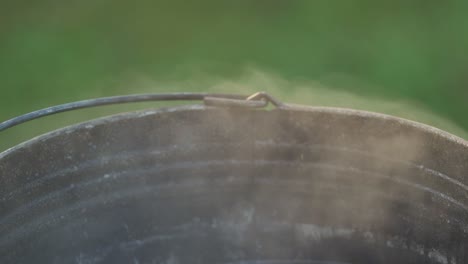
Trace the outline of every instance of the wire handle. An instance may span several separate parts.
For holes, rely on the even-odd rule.
[[[106,105],[154,101],[204,101],[204,105],[211,106],[234,107],[263,108],[267,106],[269,102],[280,109],[285,105],[264,92],[259,92],[249,96],[245,96],[233,94],[205,93],[173,93],[151,94],[138,94],[119,96],[97,98],[73,102],[50,107],[31,112],[5,121],[0,124],[0,131],[2,131],[29,121],[58,113],[80,109],[88,108]]]

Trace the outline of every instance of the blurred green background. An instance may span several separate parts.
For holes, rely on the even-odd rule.
[[[100,96],[146,92],[215,91],[248,93],[258,90],[268,91],[285,101],[308,104],[348,107],[388,113],[430,124],[468,139],[468,1],[399,0],[391,1],[281,1],[277,0],[199,1],[123,1],[119,0],[71,1],[45,0],[40,1],[6,0],[0,3],[0,121],[23,113],[52,105]],[[1,133],[0,150],[52,129],[102,115],[148,107],[155,107],[160,104],[141,104],[137,106],[108,107],[64,114],[39,120]]]

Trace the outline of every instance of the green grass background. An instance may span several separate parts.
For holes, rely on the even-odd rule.
[[[308,104],[348,107],[388,113],[430,124],[468,139],[468,1],[399,0],[391,1],[333,1],[284,1],[280,0],[196,1],[124,1],[120,0],[70,1],[47,0],[37,1],[0,1],[0,120],[52,105],[100,96],[147,92],[216,91],[248,93],[258,90],[268,91],[285,101]],[[64,114],[43,119],[0,133],[0,151],[34,136],[59,127],[102,115],[148,107],[156,107],[161,104],[141,104],[136,106],[115,106]]]

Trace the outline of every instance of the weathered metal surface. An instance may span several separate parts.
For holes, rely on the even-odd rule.
[[[214,108],[200,105],[121,114],[62,129],[32,140],[0,154],[0,263],[321,263],[468,263],[468,142],[427,126],[387,116],[349,110],[326,108],[291,107],[269,111],[233,108]]]

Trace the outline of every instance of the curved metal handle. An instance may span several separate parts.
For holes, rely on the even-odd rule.
[[[284,105],[263,91],[249,96],[245,96],[233,94],[203,93],[175,93],[153,94],[139,94],[108,97],[98,98],[74,102],[54,106],[31,112],[5,121],[0,124],[0,131],[2,131],[26,122],[46,116],[63,112],[106,105],[152,101],[199,101],[203,100],[206,105],[215,106],[222,106],[227,107],[231,106],[242,107],[248,107],[259,108],[267,106],[269,101],[278,108]]]

